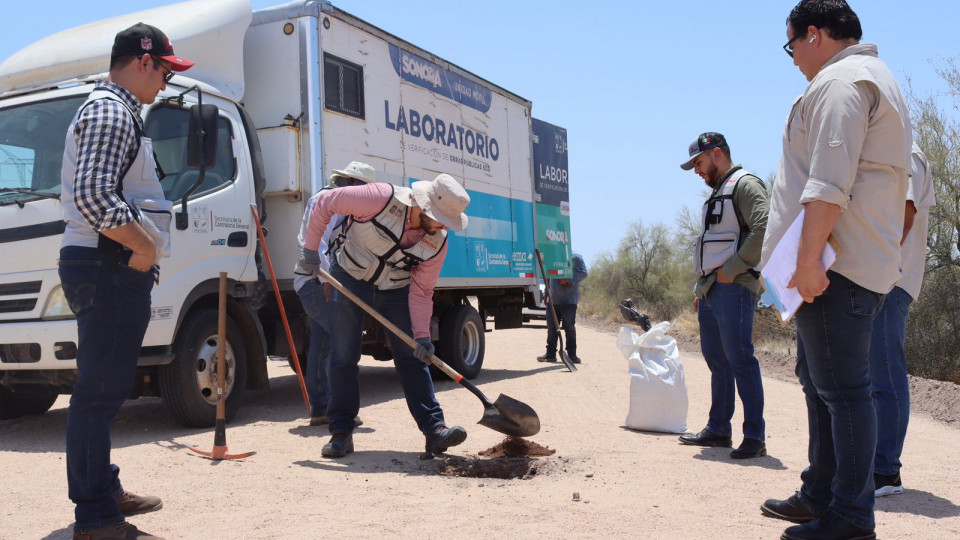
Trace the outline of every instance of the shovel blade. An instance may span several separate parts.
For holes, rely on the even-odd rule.
[[[576,372],[577,369],[566,351],[560,349],[559,353],[562,361],[567,368],[571,372]]]
[[[516,437],[529,437],[539,432],[540,428],[539,418],[534,410],[528,405],[505,395],[501,394],[491,406],[485,407],[484,412],[479,424],[499,432]]]

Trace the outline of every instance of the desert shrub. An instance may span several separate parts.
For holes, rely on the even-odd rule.
[[[948,381],[960,384],[960,270],[954,266],[949,266],[927,273],[919,298],[911,306],[907,323],[906,352],[909,372],[914,375],[926,378]]]

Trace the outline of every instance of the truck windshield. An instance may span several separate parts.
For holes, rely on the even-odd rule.
[[[21,201],[58,196],[61,188],[60,175],[66,131],[74,115],[87,96],[82,95],[26,104],[0,109],[0,205]]]

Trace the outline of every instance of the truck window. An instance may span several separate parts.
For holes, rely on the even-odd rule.
[[[60,175],[66,133],[70,123],[86,96],[84,95],[32,103],[0,109],[0,188],[23,188],[51,194],[59,194],[61,187]],[[8,204],[17,199],[24,200],[24,193],[0,193],[0,204]]]
[[[166,176],[161,182],[167,200],[178,201],[198,179],[198,172],[186,167],[189,114],[188,110],[176,107],[162,105],[152,109],[147,118],[143,133],[152,140],[154,151],[161,167]],[[198,189],[192,193],[191,198],[216,189],[231,182],[236,176],[237,167],[232,144],[233,132],[229,121],[223,117],[219,118],[217,162],[207,170],[204,181]]]
[[[35,160],[35,152],[31,149],[10,145],[0,144],[0,188],[32,188],[33,172]]]
[[[326,53],[324,53],[324,80],[325,108],[364,119],[363,74],[363,68],[359,65]]]

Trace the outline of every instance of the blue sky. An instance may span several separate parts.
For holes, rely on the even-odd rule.
[[[491,0],[486,2],[338,0],[336,6],[533,101],[534,117],[568,128],[573,246],[590,264],[600,252],[614,250],[631,221],[671,224],[682,205],[699,207],[705,187],[699,177],[679,169],[689,143],[702,131],[720,131],[728,137],[734,160],[765,179],[778,166],[783,123],[792,100],[804,90],[807,82],[780,47],[786,41],[785,20],[795,1],[747,0],[713,3],[626,1],[519,1]],[[903,86],[909,78],[917,95],[945,94],[946,88],[934,69],[948,58],[960,56],[960,43],[956,39],[956,1],[936,0],[850,0],[864,27],[863,42],[874,43]],[[72,26],[172,2],[135,0],[7,2],[0,24],[0,60],[37,39]],[[272,0],[252,0],[255,9],[285,3]]]

